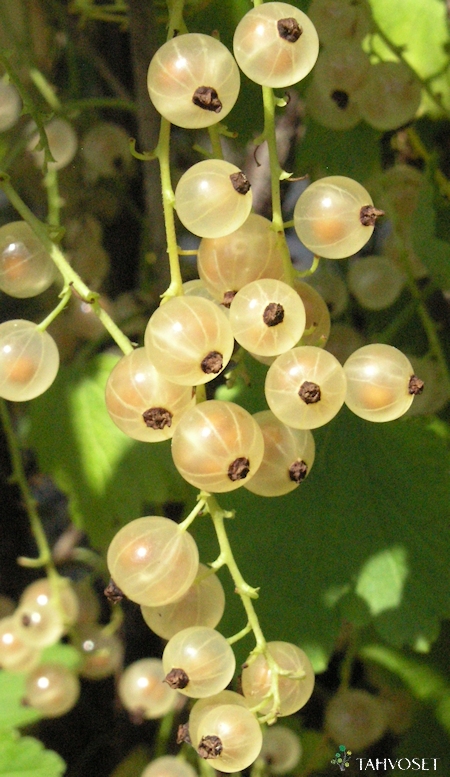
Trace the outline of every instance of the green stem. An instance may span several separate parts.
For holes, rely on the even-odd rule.
[[[175,713],[173,709],[161,719],[156,736],[153,757],[155,759],[166,754],[170,736],[172,731]]]
[[[248,585],[244,579],[235,560],[228,538],[224,524],[224,519],[234,517],[234,513],[221,509],[214,495],[201,491],[199,497],[203,502],[212,519],[220,550],[220,554],[214,566],[226,565],[235,585],[235,591],[240,597],[247,616],[248,623],[240,632],[230,638],[232,642],[243,637],[246,633],[253,632],[256,644],[249,657],[248,664],[252,662],[258,656],[262,653],[270,671],[270,687],[266,695],[259,705],[252,711],[256,713],[261,710],[267,714],[259,718],[261,723],[267,722],[272,723],[277,719],[280,707],[279,676],[285,676],[299,680],[306,676],[304,672],[293,674],[288,670],[282,669],[274,659],[269,651],[267,642],[262,631],[252,600],[258,598],[258,590]]]
[[[38,513],[35,501],[31,493],[26,476],[19,446],[5,400],[0,399],[0,415],[6,438],[10,456],[12,472],[11,481],[17,484],[20,490],[23,502],[29,518],[31,530],[35,540],[39,554],[37,559],[29,559],[21,557],[18,561],[21,565],[36,568],[45,567],[48,576],[54,578],[58,576],[52,559],[51,550]]]
[[[61,300],[55,308],[36,328],[41,331],[45,331],[52,322],[61,312],[65,308],[69,301],[72,295],[72,291],[70,287],[66,287],[60,294]]]
[[[204,508],[206,503],[204,499],[200,496],[197,504],[189,514],[184,521],[179,524],[180,531],[185,531],[192,523],[199,514]]]
[[[21,216],[30,226],[48,252],[64,279],[64,287],[70,286],[80,298],[91,304],[97,316],[124,354],[132,353],[133,347],[131,342],[98,303],[97,294],[91,291],[69,264],[61,250],[50,238],[46,226],[37,218],[23,201],[13,187],[7,174],[0,172],[0,187],[5,193],[13,206]]]
[[[280,179],[286,175],[279,164],[276,139],[275,112],[276,103],[273,91],[270,87],[262,87],[264,115],[264,126],[263,137],[267,143],[269,156],[271,187],[272,213],[272,221],[273,227],[279,235],[280,244],[283,251],[283,259],[285,282],[293,286],[294,274],[294,270],[284,235],[284,228],[281,202]]]
[[[214,125],[208,128],[208,132],[212,148],[212,153],[213,157],[219,159],[223,160],[223,153],[218,125]]]
[[[40,71],[35,68],[31,68],[29,72],[33,82],[50,107],[57,112],[60,113],[62,109],[61,104],[55,92],[54,88]]]
[[[57,170],[50,165],[44,178],[44,184],[47,191],[48,213],[47,220],[48,224],[54,227],[60,227],[60,218],[61,200],[59,195],[58,174]]]
[[[182,280],[179,259],[175,225],[174,208],[175,198],[171,183],[170,164],[170,123],[164,118],[162,118],[158,143],[155,151],[155,155],[158,159],[160,167],[161,185],[164,217],[171,282],[167,290],[163,295],[163,300],[175,296],[179,296],[183,294],[182,285]]]

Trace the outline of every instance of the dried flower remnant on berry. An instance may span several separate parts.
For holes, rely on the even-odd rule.
[[[314,404],[320,401],[321,397],[321,393],[320,388],[316,383],[309,381],[304,381],[299,390],[298,394],[303,401],[307,404]]]
[[[378,209],[372,205],[368,205],[362,207],[360,211],[360,221],[363,226],[374,226],[377,218],[385,215],[384,211]]]
[[[303,32],[303,31],[296,19],[292,17],[282,19],[278,20],[277,24],[277,28],[279,36],[286,41],[291,43],[295,43],[299,39]]]
[[[189,682],[189,677],[183,669],[179,668],[173,668],[166,676],[164,680],[169,686],[171,688],[175,690],[180,689],[186,688]]]
[[[423,381],[415,375],[412,375],[409,382],[408,393],[412,395],[418,395],[422,393],[424,389],[424,381]]]
[[[219,737],[214,735],[212,736],[204,736],[201,740],[199,745],[197,751],[200,757],[206,759],[213,759],[218,757],[222,754],[223,747],[222,743]]]
[[[250,464],[249,459],[243,457],[239,457],[233,461],[230,465],[228,469],[228,476],[230,480],[234,482],[240,480],[245,479],[250,471]]]
[[[251,185],[249,181],[243,172],[239,171],[240,172],[233,173],[229,176],[234,189],[238,193],[244,195],[248,193],[251,187]]]
[[[196,106],[208,111],[216,113],[220,113],[222,109],[222,103],[219,98],[217,91],[214,88],[206,86],[201,86],[195,90],[192,100]]]
[[[180,745],[184,743],[192,744],[189,733],[189,723],[180,724],[177,730],[176,741],[177,744]]]
[[[290,480],[298,484],[303,481],[306,477],[308,473],[308,467],[306,463],[302,460],[298,460],[293,463],[289,468],[289,476]]]
[[[233,300],[237,292],[232,290],[231,290],[224,293],[223,299],[221,304],[226,308],[230,308],[231,303]]]
[[[346,109],[349,103],[349,97],[347,93],[343,90],[334,90],[331,95],[331,98],[335,103],[339,109],[344,110]]]
[[[163,430],[166,426],[170,428],[172,424],[173,414],[167,409],[160,407],[153,407],[143,412],[142,416],[147,427],[157,430]]]
[[[275,326],[283,322],[284,318],[284,309],[282,305],[278,303],[273,302],[268,304],[265,309],[263,313],[263,320],[265,324],[269,327]]]
[[[107,586],[104,590],[104,594],[111,603],[115,604],[123,600],[125,596],[121,589],[116,585],[112,578],[111,578]]]
[[[206,374],[217,374],[221,372],[223,365],[223,357],[221,353],[217,351],[212,351],[201,361],[201,367],[202,371]]]

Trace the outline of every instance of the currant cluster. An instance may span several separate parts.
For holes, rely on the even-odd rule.
[[[322,47],[306,96],[307,112],[317,122],[334,130],[349,130],[363,120],[376,129],[383,131],[393,130],[413,120],[421,103],[421,85],[407,65],[400,61],[378,61],[373,65],[368,54],[362,47],[363,40],[374,31],[368,0],[312,0],[308,13],[316,27]]]
[[[181,738],[223,773],[245,770],[261,755],[276,775],[293,769],[302,754],[299,739],[282,725],[263,733],[259,724],[300,711],[313,693],[314,673],[309,657],[296,645],[282,641],[266,642],[260,634],[242,669],[241,694],[228,689],[237,668],[231,643],[217,629],[225,609],[225,594],[214,564],[204,565],[188,526],[202,508],[213,514],[214,495],[244,487],[257,496],[274,497],[293,492],[308,475],[316,459],[313,430],[331,421],[344,404],[360,418],[378,423],[397,419],[406,412],[423,386],[406,355],[388,344],[357,346],[341,363],[327,346],[331,324],[328,294],[295,276],[281,222],[252,212],[252,185],[240,167],[219,157],[197,162],[181,175],[174,192],[164,194],[166,211],[173,207],[183,227],[201,240],[197,253],[198,281],[181,285],[174,281],[147,322],[142,347],[127,347],[109,376],[104,397],[111,421],[133,440],[156,443],[170,439],[174,467],[187,482],[200,490],[199,507],[181,524],[155,514],[138,518],[119,529],[108,548],[109,596],[117,601],[124,597],[137,604],[148,627],[166,642],[162,658],[145,658],[126,667],[118,681],[118,697],[135,720],[156,719],[181,708],[185,697],[195,700]],[[286,2],[259,3],[241,19],[235,31],[232,54],[217,38],[199,33],[176,34],[159,49],[148,68],[148,93],[165,126],[216,130],[238,100],[241,72],[266,90],[287,88],[308,76],[317,61],[307,99],[311,115],[329,127],[347,129],[363,119],[383,130],[413,118],[421,92],[401,63],[371,64],[360,43],[371,27],[364,1],[312,0],[310,17]],[[70,584],[58,577],[34,584],[25,591],[15,613],[0,621],[0,665],[7,670],[27,672],[26,702],[50,718],[66,713],[76,702],[80,690],[77,676],[60,666],[41,664],[42,649],[66,637],[80,651],[80,676],[98,680],[121,671],[124,650],[118,637],[97,623],[98,613],[86,617]],[[294,208],[294,228],[301,243],[322,261],[353,257],[369,242],[380,212],[360,182],[341,176],[329,176],[309,184]],[[59,364],[58,347],[46,327],[58,325],[53,315],[40,324],[20,319],[0,324],[0,398],[24,402],[43,393],[55,379]],[[45,292],[58,277],[53,257],[25,220],[0,227],[0,290],[21,299]],[[326,711],[327,735],[358,748],[377,740],[389,727],[388,705],[380,706],[365,692],[352,690],[335,697]],[[396,300],[405,278],[385,256],[352,260],[347,278],[351,293],[364,305],[375,310]],[[81,147],[86,180],[109,177],[133,164],[126,135],[115,125],[103,123],[88,129]],[[253,415],[235,402],[206,398],[206,384],[226,378],[246,355],[267,365],[265,392],[267,407]],[[65,238],[69,262],[97,290],[109,269],[98,222],[88,217],[68,224]],[[27,151],[48,176],[70,163],[77,150],[77,135],[67,120],[56,117],[45,125],[52,160],[46,159],[35,124],[26,128]],[[67,299],[66,327],[72,316],[78,337],[92,336],[92,299]],[[151,762],[141,777],[193,777],[193,768],[168,756]],[[9,129],[18,118],[17,96],[11,89],[0,120]],[[340,724],[351,712],[354,740]],[[379,108],[379,79],[389,87]],[[83,334],[79,316],[90,316]],[[377,285],[391,293],[377,296]],[[84,265],[87,247],[92,261]]]

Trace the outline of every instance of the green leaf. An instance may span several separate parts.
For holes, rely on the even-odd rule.
[[[44,649],[41,656],[41,663],[57,663],[62,665],[71,670],[78,670],[81,660],[79,651],[75,648],[73,646],[61,643],[57,643]]]
[[[306,132],[304,140],[298,146],[295,164],[295,175],[302,175],[309,174],[313,180],[323,176],[340,175],[347,176],[361,182],[380,171],[380,161],[379,140],[382,134],[362,122],[350,131],[336,131],[323,127],[309,118],[306,123]]]
[[[0,731],[0,777],[60,777],[64,773],[66,766],[61,757],[53,751],[45,749],[40,741],[31,737],[22,737],[15,731]]]
[[[147,444],[134,441],[119,430],[110,419],[105,406],[104,391],[107,378],[118,358],[104,353],[92,361],[81,376],[76,366],[62,368],[53,386],[43,395],[30,403],[30,425],[27,442],[37,453],[41,469],[52,476],[57,484],[70,498],[71,509],[74,520],[85,529],[95,547],[105,547],[119,527],[130,520],[139,517],[146,506],[159,508],[166,501],[184,501],[190,489],[174,469],[170,452],[170,443]]]
[[[0,670],[0,731],[3,735],[3,729],[9,729],[15,727],[21,727],[35,722],[41,719],[43,715],[29,707],[22,706],[21,701],[25,695],[25,675],[22,673],[14,673]]]
[[[436,236],[436,213],[434,205],[434,192],[431,185],[424,185],[420,190],[418,205],[414,213],[411,232],[413,248],[428,269],[432,277],[441,288],[448,288],[450,284],[450,243]]]
[[[446,15],[446,4],[440,0],[370,0],[375,21],[391,43],[398,47],[402,47],[405,59],[422,80],[431,79],[431,88],[434,93],[441,94],[447,108],[450,107],[450,91],[448,79],[443,73],[448,65],[448,55],[449,31]],[[372,49],[383,59],[392,59],[392,52],[378,35],[371,40]],[[429,98],[425,98],[426,105],[436,112],[436,106]]]
[[[382,638],[396,646],[409,645],[424,651],[438,635],[439,621],[450,613],[450,523],[449,519],[450,465],[447,441],[435,432],[433,423],[422,418],[379,424],[362,421],[344,408],[330,424],[314,432],[317,447],[316,460],[308,478],[290,495],[273,499],[255,497],[243,488],[219,499],[225,508],[236,508],[236,519],[227,523],[231,544],[247,583],[261,588],[256,607],[267,638],[296,642],[307,651],[317,671],[324,669],[338,635],[342,621],[354,612],[357,625],[372,623]],[[246,623],[237,597],[228,602],[221,628],[228,636]],[[253,412],[264,407],[263,395],[244,388],[238,400]],[[215,544],[205,543],[201,557],[210,562],[217,554]],[[264,368],[248,364],[254,386]],[[236,645],[244,661],[251,643],[250,639]]]
[[[361,656],[367,660],[372,661],[388,670],[399,677],[417,699],[427,703],[435,703],[442,699],[450,690],[445,679],[436,669],[415,658],[408,657],[397,651],[382,645],[372,644],[363,647],[360,652]]]

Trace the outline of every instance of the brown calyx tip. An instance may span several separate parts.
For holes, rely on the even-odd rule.
[[[205,356],[200,365],[202,370],[206,374],[216,374],[220,373],[223,367],[223,357],[221,353],[216,351],[212,351]]]
[[[166,427],[171,427],[173,415],[170,411],[162,407],[152,407],[142,413],[142,416],[147,427],[157,430],[161,430]]]
[[[376,220],[379,217],[385,215],[384,211],[378,209],[372,205],[367,205],[360,208],[360,221],[363,226],[375,226]]]
[[[189,727],[188,722],[184,724],[180,724],[177,730],[176,743],[180,745],[184,743],[192,744],[189,733]]]
[[[348,107],[349,102],[349,98],[348,93],[343,90],[336,89],[331,94],[331,98],[335,103],[339,109],[344,110]]]
[[[230,290],[226,292],[225,291],[221,305],[227,308],[230,308],[231,303],[233,300],[237,292],[233,290]]]
[[[269,327],[275,326],[283,322],[284,318],[284,309],[282,305],[276,302],[272,302],[267,305],[263,313],[263,320],[265,324]]]
[[[215,735],[207,735],[202,738],[197,749],[197,752],[200,757],[206,759],[213,759],[219,757],[223,749],[223,746],[220,738]]]
[[[279,36],[286,41],[291,43],[295,43],[299,39],[303,32],[303,30],[300,26],[296,19],[292,17],[288,17],[277,21],[277,28]]]
[[[222,104],[215,89],[207,86],[201,86],[196,89],[192,98],[192,102],[198,107],[211,112],[220,113],[222,109]]]
[[[316,383],[308,381],[304,381],[300,388],[298,392],[299,397],[307,404],[314,404],[320,401],[321,397],[321,393],[320,388]]]
[[[28,627],[30,626],[32,622],[30,617],[28,614],[24,614],[21,618],[21,622],[24,627]]]
[[[179,668],[173,668],[166,676],[163,681],[169,685],[174,690],[186,688],[189,682],[189,677],[183,669]]]
[[[116,585],[112,578],[111,578],[107,586],[104,590],[104,594],[110,603],[115,604],[123,600],[125,596],[121,589]]]
[[[413,373],[409,381],[408,390],[409,394],[414,395],[418,395],[422,393],[424,388],[424,382]]]
[[[303,481],[306,477],[308,473],[308,467],[306,463],[302,460],[296,460],[289,468],[289,476],[290,480],[298,484]]]
[[[233,173],[229,176],[234,189],[238,193],[243,195],[247,194],[251,187],[250,183],[245,175],[242,171],[238,171],[240,172]]]
[[[248,458],[243,457],[239,457],[233,461],[230,465],[228,469],[228,476],[230,480],[234,482],[246,478],[250,470],[250,463]]]

